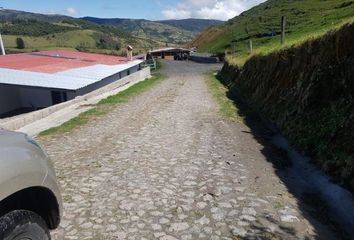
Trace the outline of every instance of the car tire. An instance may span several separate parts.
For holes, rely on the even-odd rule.
[[[47,226],[44,221],[40,216],[33,212],[24,210],[16,210],[7,214],[0,218],[0,239],[3,240],[49,240],[51,239],[49,231]]]

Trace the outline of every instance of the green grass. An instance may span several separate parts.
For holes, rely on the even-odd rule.
[[[128,43],[127,39],[117,37],[113,36],[109,36],[113,41],[121,45],[121,49],[118,51],[112,48],[104,49],[97,48],[98,36],[103,33],[92,30],[86,29],[79,29],[81,30],[76,30],[59,33],[51,34],[43,36],[33,36],[11,35],[3,35],[4,44],[7,51],[11,53],[24,52],[42,51],[56,49],[68,49],[72,50],[84,45],[85,51],[105,54],[126,55],[124,46]],[[159,43],[144,39],[136,38],[131,43],[134,47],[134,53],[144,52],[144,51],[149,49],[153,46],[157,46]],[[25,49],[16,49],[16,38],[20,37],[24,40],[25,44]]]
[[[51,128],[40,133],[39,136],[48,136],[50,135],[67,133],[78,127],[82,126],[93,120],[101,117],[107,114],[115,108],[120,104],[128,102],[132,98],[150,89],[164,79],[164,76],[159,73],[155,73],[152,78],[146,80],[138,83],[127,89],[117,94],[104,99],[99,102],[91,109],[87,111],[57,127]]]
[[[239,115],[239,111],[231,100],[226,95],[228,90],[217,78],[215,74],[212,72],[213,73],[208,73],[205,77],[208,88],[218,105],[220,115],[226,119],[230,120],[234,122],[240,122],[244,119]]]
[[[37,37],[29,36],[21,36],[25,42],[26,48],[30,50],[33,49],[45,49],[58,48],[56,47],[63,48],[73,48],[78,47],[80,43],[84,43],[88,45],[88,47],[92,48],[96,47],[96,43],[92,36],[93,31],[89,30],[74,30],[69,32],[53,34],[44,36]],[[5,46],[10,49],[16,47],[15,39],[20,36],[14,35],[4,35],[3,37]]]
[[[192,45],[198,46],[198,51],[213,52],[225,52],[232,53],[239,62],[244,62],[249,56],[248,47],[249,40],[240,40],[243,38],[251,37],[253,42],[254,54],[260,54],[265,55],[271,52],[294,45],[299,44],[311,38],[319,37],[329,31],[334,30],[346,23],[354,20],[354,2],[347,0],[295,0],[291,1],[287,0],[268,0],[268,1],[230,20],[224,25],[206,30],[205,35],[201,35]],[[280,20],[282,16],[286,16],[286,41],[284,45],[280,45],[280,36],[266,37],[256,37],[255,34],[264,34],[275,31],[280,33]]]
[[[97,103],[98,108],[100,106],[106,107],[107,106],[115,106],[115,105],[127,102],[132,98],[130,97],[136,96],[144,91],[148,90],[162,79],[162,74],[158,74],[153,77],[144,81],[138,83],[134,85],[126,90],[102,100]]]

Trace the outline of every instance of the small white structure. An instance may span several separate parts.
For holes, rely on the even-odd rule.
[[[130,60],[132,60],[133,56],[133,47],[130,45],[128,45],[127,48],[127,58]]]

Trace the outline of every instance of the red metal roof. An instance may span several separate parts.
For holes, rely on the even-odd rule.
[[[54,73],[76,68],[91,66],[99,64],[110,65],[115,65],[124,64],[128,62],[127,57],[121,57],[98,54],[86,53],[64,50],[52,50],[54,51],[35,52],[31,53],[13,54],[2,56],[0,56],[0,68],[5,68],[17,70],[21,70],[37,72],[48,73]]]

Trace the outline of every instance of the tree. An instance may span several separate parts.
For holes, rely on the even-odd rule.
[[[16,45],[18,49],[24,49],[25,47],[25,43],[23,39],[21,38],[16,38]]]
[[[80,42],[80,44],[76,47],[76,51],[77,50],[81,52],[87,52],[89,51],[89,47],[90,47],[89,43],[85,42]]]

